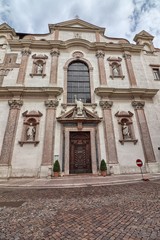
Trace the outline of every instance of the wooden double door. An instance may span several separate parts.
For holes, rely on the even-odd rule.
[[[90,173],[92,172],[91,161],[91,149],[90,136],[90,132],[70,132],[70,165],[69,163],[70,174],[85,173]]]

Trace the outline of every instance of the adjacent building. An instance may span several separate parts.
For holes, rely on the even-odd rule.
[[[153,173],[160,172],[160,114],[160,49],[154,47],[153,42],[154,37],[144,30],[134,36],[135,45],[131,43],[126,39],[108,37],[104,35],[105,29],[79,19],[75,19],[55,24],[49,24],[49,34],[32,34],[18,33],[5,23],[0,25],[0,178],[19,177],[47,177],[51,175],[54,161],[58,159],[61,167],[61,174],[65,175],[86,173],[98,174],[100,163],[102,159],[106,160],[108,173],[114,174],[139,173],[140,169],[136,165],[136,160],[140,158],[143,162],[143,171]]]

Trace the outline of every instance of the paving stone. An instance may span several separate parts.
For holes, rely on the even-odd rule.
[[[44,240],[102,240],[160,240],[160,197],[159,182],[149,182],[139,182],[129,184],[79,188],[41,189],[0,189],[0,240]]]

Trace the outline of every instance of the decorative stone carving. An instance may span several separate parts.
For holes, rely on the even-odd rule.
[[[56,109],[56,108],[58,105],[59,101],[55,99],[53,100],[46,100],[45,102],[45,106],[48,108],[52,108]]]
[[[143,101],[132,101],[132,106],[136,109],[143,109],[145,104],[145,102]]]
[[[99,58],[104,58],[105,54],[102,50],[98,50],[96,53],[96,57]]]
[[[61,114],[64,114],[66,112],[67,108],[67,104],[62,103],[61,105],[62,107]]]
[[[24,50],[23,48],[21,52],[23,56],[29,56],[31,54],[31,50],[28,48],[24,48]]]
[[[23,101],[21,100],[9,100],[8,103],[10,107],[10,109],[20,109],[23,104]]]
[[[79,58],[83,58],[84,56],[84,54],[83,53],[79,51],[75,51],[72,55],[73,57],[78,59]]]
[[[131,61],[131,56],[130,52],[125,52],[123,56],[125,59],[130,59]]]
[[[78,39],[82,38],[81,35],[81,33],[74,33],[74,38],[80,38]]]
[[[95,104],[94,102],[91,106],[92,106],[92,109],[93,113],[97,114],[97,111],[95,110],[97,106],[96,102]]]
[[[59,57],[60,53],[61,52],[57,49],[55,48],[53,49],[52,49],[50,53],[52,57],[54,56]]]
[[[111,108],[113,104],[113,102],[111,101],[100,101],[99,104],[102,108],[103,109],[111,109]]]
[[[11,71],[14,69],[6,68],[0,68],[0,76],[7,76],[10,70]]]

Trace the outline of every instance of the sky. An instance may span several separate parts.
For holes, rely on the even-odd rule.
[[[118,37],[127,39],[132,43],[134,43],[133,39],[136,34],[143,30],[148,32],[155,37],[153,41],[155,47],[160,48],[160,0],[0,0],[0,24],[5,22],[15,29],[16,32],[27,33],[49,33],[48,24],[53,24],[73,19],[77,16],[81,19],[85,21],[106,29],[105,34],[108,37]]]

